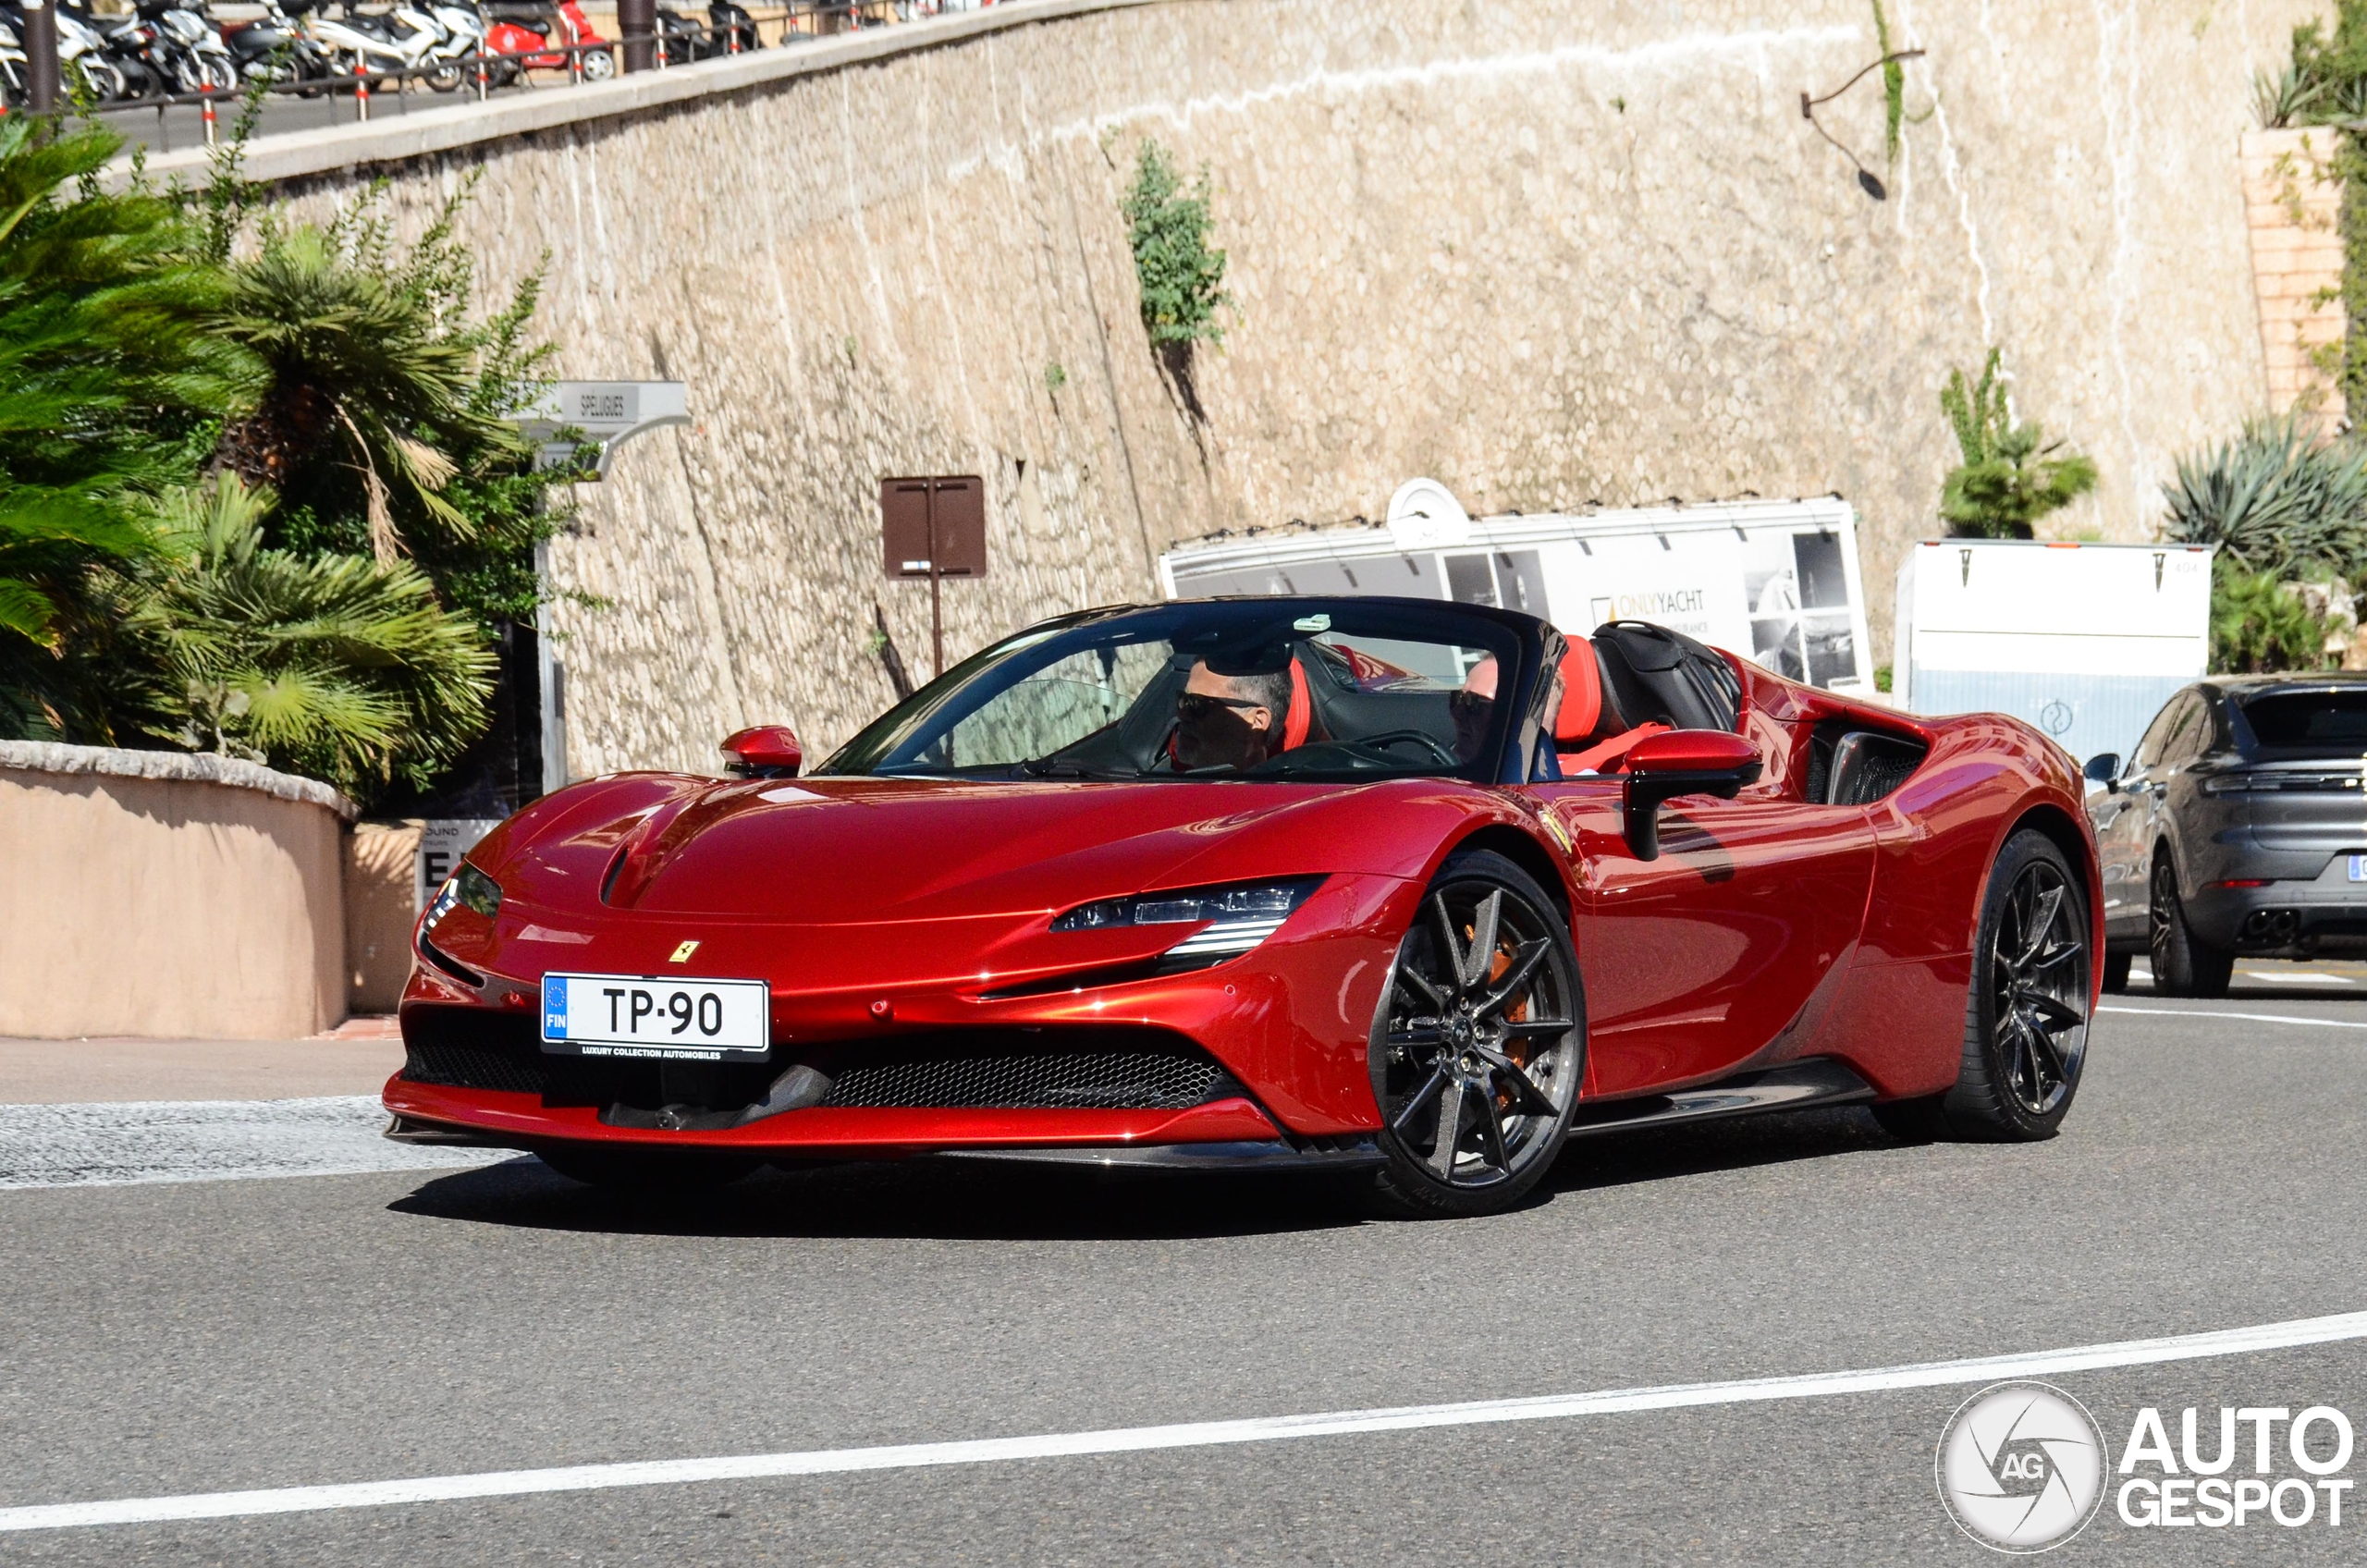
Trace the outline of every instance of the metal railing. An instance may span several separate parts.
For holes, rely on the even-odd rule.
[[[321,99],[330,125],[343,121],[347,104],[357,123],[371,119],[374,101],[393,94],[399,113],[408,114],[413,86],[460,72],[460,86],[437,92],[439,99],[472,92],[479,103],[511,88],[577,84],[591,79],[583,64],[589,55],[607,55],[621,67],[628,43],[649,46],[655,69],[675,68],[746,53],[742,34],[754,30],[759,49],[787,47],[831,36],[992,6],[994,0],[793,0],[779,6],[745,6],[748,23],[710,23],[689,30],[700,42],[694,58],[669,58],[686,33],[660,29],[645,37],[599,37],[578,43],[549,43],[504,51],[442,57],[401,67],[334,70],[326,76],[147,95],[83,105],[85,112],[100,115],[154,113],[160,151],[171,151],[170,108],[196,106],[204,144],[217,145],[225,115],[235,116],[251,95]],[[564,62],[555,67],[542,64],[555,56]]]

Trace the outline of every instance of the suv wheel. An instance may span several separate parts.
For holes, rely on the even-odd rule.
[[[2235,958],[2231,950],[2215,948],[2195,937],[2185,919],[2171,856],[2165,848],[2156,853],[2151,880],[2150,942],[2154,990],[2170,997],[2214,998],[2226,996]]]

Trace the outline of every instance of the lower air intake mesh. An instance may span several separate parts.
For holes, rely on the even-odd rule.
[[[400,1077],[410,1082],[460,1088],[540,1095],[549,1087],[549,1068],[541,1052],[533,1018],[440,1008],[418,1010],[406,1030],[406,1063]]]
[[[1037,1051],[1022,1054],[975,1054],[906,1053],[863,1061],[840,1071],[823,1105],[848,1108],[1182,1109],[1206,1103],[1232,1085],[1220,1068],[1206,1056],[1181,1046],[1117,1050]]]

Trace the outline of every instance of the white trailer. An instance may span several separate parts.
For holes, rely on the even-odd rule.
[[[1573,514],[1508,515],[1472,521],[1435,482],[1415,480],[1398,491],[1388,525],[1262,532],[1183,544],[1160,558],[1162,587],[1169,598],[1242,594],[1395,594],[1490,605],[1539,615],[1576,637],[1615,619],[1648,619],[1752,658],[1768,668],[1839,691],[1872,690],[1853,508],[1838,497],[1780,501],[1725,501]]]
[[[2165,700],[2207,670],[2212,547],[2178,545],[2146,545],[1947,539],[1924,541],[1907,550],[1895,577],[1895,696],[1901,706],[1926,716],[1984,711],[2005,712],[2032,723],[2079,759],[2108,751],[2128,754]]]

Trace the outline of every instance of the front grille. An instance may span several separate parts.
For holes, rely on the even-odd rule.
[[[457,1088],[542,1095],[550,1087],[550,1073],[532,1017],[457,1008],[415,1009],[405,1027],[406,1063],[401,1075],[406,1081]]]
[[[1182,1037],[1144,1027],[1070,1030],[971,1029],[948,1031],[877,1043],[840,1042],[809,1047],[810,1064],[833,1081],[821,1106],[874,1109],[1183,1109],[1244,1092],[1214,1060]],[[461,1008],[416,1008],[405,1018],[405,1081],[466,1089],[538,1095],[548,1103],[649,1109],[686,1106],[710,1112],[736,1111],[763,1100],[772,1081],[797,1063],[784,1052],[767,1064],[660,1063],[544,1055],[534,1015]]]
[[[982,1051],[985,1041],[963,1042],[958,1036],[942,1044],[898,1049],[891,1054],[871,1053],[838,1072],[823,1106],[853,1108],[1184,1109],[1239,1090],[1213,1060],[1184,1042],[1137,1036],[1123,1048],[1056,1050],[1036,1046],[1015,1051]]]

